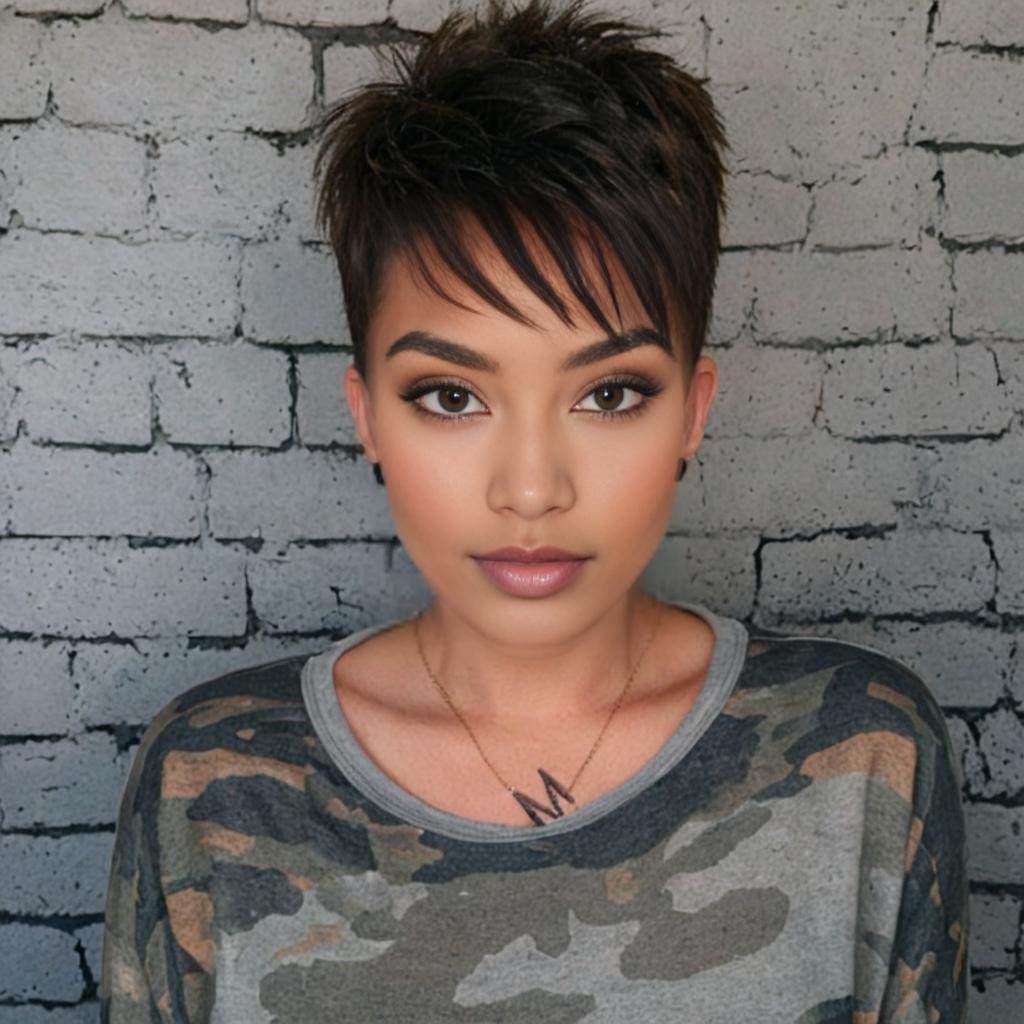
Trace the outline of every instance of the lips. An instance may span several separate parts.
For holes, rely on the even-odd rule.
[[[503,591],[519,597],[543,597],[556,593],[568,584],[582,569],[589,557],[555,547],[547,546],[533,549],[517,547],[505,547],[474,558],[489,579]]]
[[[490,561],[509,563],[513,562],[524,563],[551,562],[563,563],[582,560],[588,557],[553,546],[547,546],[531,549],[515,546],[508,546],[480,555],[472,556],[478,559]]]

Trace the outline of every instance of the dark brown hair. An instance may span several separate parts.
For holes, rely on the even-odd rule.
[[[320,178],[316,221],[332,245],[339,268],[357,369],[366,378],[366,334],[389,258],[406,254],[433,290],[451,301],[423,256],[424,243],[485,302],[521,323],[533,325],[473,263],[458,225],[480,224],[518,276],[566,325],[575,326],[565,303],[531,257],[520,227],[542,241],[575,299],[608,334],[614,330],[595,298],[577,246],[588,245],[618,315],[619,307],[602,248],[606,244],[626,274],[657,331],[670,340],[674,317],[683,329],[684,366],[691,370],[704,344],[711,308],[725,205],[724,129],[704,84],[665,55],[637,44],[653,30],[586,9],[583,1],[530,0],[519,8],[489,0],[486,9],[468,14],[457,7],[411,55],[399,44],[389,47],[395,77],[362,86],[326,111],[313,175]]]

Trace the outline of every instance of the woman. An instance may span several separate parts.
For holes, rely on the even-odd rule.
[[[397,54],[397,81],[367,87],[329,113],[322,126],[320,215],[339,261],[354,349],[345,392],[362,445],[389,497],[398,535],[434,595],[421,614],[356,631],[310,658],[285,659],[198,684],[163,709],[143,736],[122,801],[108,897],[101,996],[104,1021],[455,1021],[832,1022],[963,1021],[966,1001],[967,895],[958,784],[943,719],[925,685],[905,667],[871,648],[829,640],[763,634],[697,604],[657,601],[636,585],[665,533],[676,489],[700,444],[717,385],[716,364],[701,352],[711,306],[723,208],[724,134],[705,87],[665,57],[640,47],[636,31],[571,4],[560,10],[539,1],[448,18],[410,61]]]

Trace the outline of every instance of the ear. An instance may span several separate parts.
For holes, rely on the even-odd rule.
[[[684,445],[680,453],[683,458],[690,460],[695,455],[703,439],[708,415],[718,389],[718,374],[717,365],[710,357],[701,355],[698,360],[691,375],[686,401],[686,426],[684,438]]]
[[[354,366],[349,365],[344,372],[344,381],[346,396],[351,416],[364,451],[370,462],[380,462],[373,433],[372,412],[369,391],[363,379]]]

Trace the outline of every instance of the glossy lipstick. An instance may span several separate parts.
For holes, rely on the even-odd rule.
[[[492,581],[503,590],[516,596],[527,597],[543,597],[557,592],[569,583],[583,567],[589,556],[582,556],[556,548],[545,547],[531,550],[520,548],[502,548],[474,558]]]

